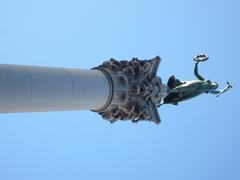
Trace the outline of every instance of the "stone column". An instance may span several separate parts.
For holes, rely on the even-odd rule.
[[[4,113],[48,111],[80,110],[85,109],[97,110],[102,108],[108,103],[110,91],[110,85],[104,73],[97,70],[92,70],[70,69],[64,68],[42,67],[33,66],[13,65],[0,65],[0,112]]]
[[[15,65],[0,65],[0,113],[30,112],[78,110],[87,109],[97,112],[105,119],[112,123],[118,120],[130,120],[133,122],[144,120],[160,123],[160,118],[157,109],[161,104],[163,99],[167,94],[167,90],[166,86],[162,84],[160,77],[156,76],[161,57],[157,57],[149,60],[139,60],[135,58],[130,61],[119,61],[112,59],[103,63],[103,64],[90,70],[63,68],[44,67]]]

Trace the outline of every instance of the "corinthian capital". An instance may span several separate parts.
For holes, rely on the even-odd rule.
[[[102,108],[96,111],[105,119],[112,123],[118,120],[132,120],[132,122],[137,122],[141,120],[145,120],[154,122],[158,124],[161,122],[157,109],[161,104],[162,100],[165,96],[164,95],[164,91],[166,91],[166,87],[162,83],[161,78],[156,75],[161,60],[159,56],[149,60],[140,60],[134,57],[131,61],[121,60],[123,61],[118,61],[114,59],[110,59],[94,69],[102,71],[107,77],[109,81],[111,88],[111,95],[107,104]]]

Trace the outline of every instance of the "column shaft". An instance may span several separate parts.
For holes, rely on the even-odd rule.
[[[88,109],[95,110],[101,109],[109,100],[110,86],[106,76],[101,71],[95,70],[87,70],[64,68],[42,67],[34,66],[12,65],[0,65],[0,112],[4,113],[17,112],[55,111]]]

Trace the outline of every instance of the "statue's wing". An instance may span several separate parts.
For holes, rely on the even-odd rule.
[[[172,89],[185,83],[183,82],[182,82],[178,79],[176,79],[174,75],[170,77],[167,83],[167,84],[170,89]]]

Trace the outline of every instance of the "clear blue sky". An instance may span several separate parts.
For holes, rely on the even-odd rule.
[[[170,0],[166,1],[156,0],[126,0],[116,1],[104,0],[100,1],[94,0],[85,1],[77,0],[0,0],[0,63],[71,67],[89,69],[113,57],[117,59],[130,59],[134,57],[145,59],[160,55],[162,60],[158,74],[165,82],[173,73],[178,78],[184,80],[193,79],[193,64],[192,57],[197,53],[208,53],[210,57],[209,61],[200,65],[200,71],[204,77],[217,81],[223,87],[226,81],[231,81],[235,88],[217,99],[215,96],[205,95],[187,102],[181,103],[177,106],[162,106],[159,110],[162,120],[161,125],[145,122],[134,124],[127,122],[119,122],[111,124],[103,120],[96,114],[90,111],[67,112],[0,114],[0,180],[81,180],[85,179],[124,180],[144,180],[148,179],[155,180],[184,180],[188,179],[199,180],[240,180],[240,126],[239,109],[240,105],[239,90],[240,14],[240,3],[236,0],[203,0],[199,1],[189,0]]]

